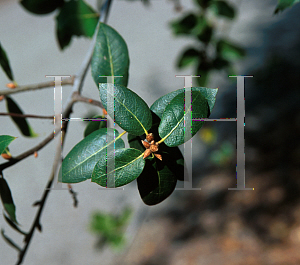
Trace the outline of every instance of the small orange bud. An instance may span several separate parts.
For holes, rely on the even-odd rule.
[[[4,95],[0,95],[0,100],[1,102],[4,98]]]
[[[141,140],[141,141],[143,145],[146,149],[150,148],[150,144],[148,142]]]
[[[6,88],[7,87],[11,89],[17,88],[16,87],[15,83],[11,82],[11,83],[6,84]]]
[[[3,158],[8,160],[12,158],[12,156],[11,155],[6,153],[2,153],[1,155]]]
[[[150,155],[151,153],[150,149],[146,149],[144,153],[143,159],[144,157],[144,159]]]
[[[36,150],[34,153],[34,157],[37,158],[38,156],[38,154]]]
[[[88,101],[89,103],[93,103],[91,102],[94,100],[90,99]]]
[[[154,154],[155,156],[156,157],[162,161],[162,156],[159,154],[154,153],[156,154]]]
[[[155,141],[152,141],[150,147],[151,152],[153,152],[153,153],[158,151],[158,144],[156,143],[153,142]]]
[[[103,115],[107,115],[107,112],[104,108],[103,111]]]
[[[146,137],[146,139],[149,143],[153,142],[151,141],[154,140],[154,138],[153,133],[149,133]]]

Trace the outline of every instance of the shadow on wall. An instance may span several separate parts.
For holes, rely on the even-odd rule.
[[[224,240],[234,239],[236,243],[236,255],[247,257],[255,252],[255,264],[272,264],[265,262],[273,252],[264,253],[264,247],[274,249],[280,245],[280,249],[286,249],[287,253],[282,253],[283,264],[300,264],[300,256],[299,252],[300,238],[295,239],[294,230],[300,226],[299,212],[300,186],[300,106],[300,25],[299,21],[300,5],[297,5],[283,15],[281,21],[263,30],[264,40],[263,46],[258,48],[248,48],[249,54],[257,54],[263,62],[258,69],[249,69],[246,73],[255,77],[248,78],[245,85],[246,111],[245,143],[246,147],[246,187],[255,187],[255,191],[228,191],[228,187],[235,187],[236,179],[225,170],[218,170],[206,161],[198,161],[202,168],[193,167],[193,179],[199,181],[202,191],[196,192],[176,193],[174,207],[159,216],[170,221],[172,229],[169,244],[165,251],[161,251],[143,264],[154,264],[163,257],[167,261],[174,254],[174,246],[188,246],[192,252],[191,242],[201,242],[203,248],[207,250],[207,256],[216,253],[222,254],[216,264],[250,264],[245,259],[244,263],[227,263],[225,257],[230,248],[224,250]],[[219,117],[236,117],[236,84],[227,89],[220,98],[215,110]],[[235,148],[236,126],[228,126],[228,121],[212,125],[217,130],[218,140],[209,152],[220,147],[221,143],[228,139]],[[210,251],[206,249],[206,244],[214,244]],[[292,255],[295,263],[289,262],[287,258]],[[228,163],[235,164],[236,156]],[[174,264],[166,261],[160,264]],[[212,243],[211,238],[219,238]],[[204,172],[203,165],[208,165]],[[251,242],[251,249],[247,246]]]

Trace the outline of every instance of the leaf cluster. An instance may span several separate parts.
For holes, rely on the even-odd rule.
[[[219,38],[215,36],[217,20],[223,18],[231,20],[235,18],[236,14],[235,8],[226,1],[212,0],[195,0],[196,10],[185,14],[180,18],[171,22],[170,25],[174,34],[177,36],[185,35],[190,37],[196,41],[196,46],[191,46],[185,49],[180,55],[177,61],[177,68],[183,68],[194,65],[195,69],[195,74],[202,76],[196,80],[200,86],[205,86],[208,81],[210,71],[226,69],[229,74],[233,74],[233,69],[232,65],[234,61],[243,58],[245,55],[245,49],[225,38]]]
[[[93,78],[98,88],[101,101],[108,114],[124,131],[120,134],[116,129],[103,127],[98,122],[92,129],[92,120],[87,126],[84,139],[74,146],[64,159],[59,174],[59,180],[64,183],[78,183],[89,179],[101,186],[109,188],[121,187],[128,184],[137,179],[138,187],[142,200],[148,205],[154,205],[163,201],[174,191],[177,181],[183,179],[184,171],[184,160],[178,146],[189,140],[184,133],[185,128],[184,123],[189,119],[191,123],[191,136],[195,135],[202,126],[204,122],[195,119],[207,118],[210,114],[215,103],[217,89],[211,89],[203,87],[191,87],[193,111],[185,109],[185,89],[180,89],[167,94],[156,100],[150,108],[142,98],[127,87],[129,64],[129,58],[127,46],[124,40],[116,30],[101,22],[97,35],[97,39],[91,64]],[[159,152],[162,157],[162,161],[158,160],[154,155],[144,158],[145,147],[140,142],[151,132],[155,135],[155,141],[159,143]],[[128,141],[130,148],[125,148],[125,144],[121,137],[128,132]],[[107,75],[114,78],[115,83],[105,83]]]

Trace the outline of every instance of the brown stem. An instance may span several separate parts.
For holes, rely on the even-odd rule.
[[[53,81],[47,81],[49,82],[45,82],[37,84],[28,85],[22,86],[18,86],[17,88],[13,89],[9,89],[0,91],[0,95],[6,95],[18,93],[28,91],[40,89],[45,88],[53,87],[55,86],[55,82]],[[73,77],[69,78],[62,79],[61,85],[73,85],[75,77],[74,75]]]
[[[0,116],[10,116],[15,117],[30,118],[48,119],[54,119],[54,116],[45,116],[39,115],[27,114],[11,113],[6,113],[0,112]]]

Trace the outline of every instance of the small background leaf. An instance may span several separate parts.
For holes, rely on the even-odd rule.
[[[41,15],[43,14],[47,14],[53,12],[56,8],[60,7],[64,4],[64,0],[21,0],[20,3],[25,9],[32,13]]]
[[[17,223],[15,212],[15,207],[11,193],[10,189],[5,179],[4,178],[0,178],[0,194],[3,205],[5,210],[13,222]]]
[[[11,116],[12,119],[15,123],[23,135],[29,137],[36,137],[39,135],[35,133],[27,121],[26,118],[19,117],[15,117]],[[7,110],[10,114],[11,113],[23,114],[23,112],[15,101],[11,98],[7,96],[6,97],[6,102]]]
[[[197,17],[195,14],[191,13],[189,13],[179,20],[172,21],[170,24],[171,27],[175,35],[185,34],[190,34],[192,30],[197,24]]]
[[[119,135],[118,131],[114,129],[110,128],[103,128],[92,133],[86,137],[76,145],[73,148],[67,155],[64,159],[59,173],[59,181],[65,183],[76,183],[84,181],[91,178],[93,170],[96,164],[101,157],[106,157],[107,152],[107,148],[106,137],[108,134],[110,138],[118,137]],[[115,150],[125,147],[124,141],[120,138],[113,142],[108,144],[115,144],[114,146]]]
[[[235,9],[225,1],[213,1],[211,5],[212,10],[218,15],[226,17],[230,19],[233,19],[235,15]]]
[[[9,144],[14,140],[17,138],[12,136],[6,135],[0,135],[0,154],[4,152]]]
[[[195,64],[199,58],[199,51],[193,48],[188,48],[181,54],[177,63],[177,67],[180,68],[186,67],[192,64]]]
[[[71,0],[65,3],[61,9],[60,12],[56,18],[57,22],[57,36],[61,50],[68,46],[70,42],[73,35],[80,36],[92,37],[96,28],[98,21],[99,14],[92,9],[87,3],[82,0]]]
[[[114,109],[115,113],[115,117],[111,117],[123,130],[134,135],[141,135],[145,133],[145,130],[149,130],[152,125],[152,119],[150,110],[148,106],[145,101],[141,98],[134,92],[127,88],[121,85],[115,84],[114,87],[115,108]],[[100,97],[104,107],[107,111],[107,105],[108,83],[103,83],[99,85]],[[110,115],[110,113],[107,114]]]
[[[112,245],[115,248],[119,248],[123,246],[125,242],[125,238],[124,233],[126,227],[132,215],[132,210],[127,207],[123,211],[120,215],[113,215],[108,213],[98,212],[93,213],[91,220],[90,226],[90,230],[99,237],[97,244],[97,248],[101,248],[106,244]]]
[[[223,59],[231,61],[243,58],[246,54],[245,50],[242,48],[225,40],[222,40],[218,41],[216,49],[217,49],[217,52]]]
[[[107,172],[107,158],[105,157],[100,158],[95,167],[93,172],[91,181],[96,183],[106,188],[107,182],[107,178],[112,177],[114,173],[115,181],[115,187],[123,186],[133,181],[140,175],[143,170],[145,164],[145,160],[143,159],[142,152],[138,150],[131,148],[123,148],[116,151],[114,155],[115,161],[115,170],[112,172]],[[109,154],[108,157],[112,157],[113,154]]]
[[[4,230],[5,229],[1,229],[1,234],[4,239],[7,243],[18,251],[20,252],[22,251],[21,248],[8,237],[5,235]]]
[[[1,44],[0,42],[0,64],[3,70],[9,79],[12,81],[14,80],[13,73],[10,66],[9,60],[4,49]]]
[[[27,233],[23,231],[19,228],[15,222],[13,222],[5,213],[3,214],[6,221],[13,229],[26,236],[27,234]]]
[[[97,34],[97,38],[91,63],[92,76],[98,88],[99,83],[107,83],[107,78],[102,76],[124,76],[114,78],[114,84],[118,84],[122,85],[126,87],[128,83],[129,59],[128,49],[126,43],[119,33],[111,27],[103,23],[101,23]]]
[[[274,14],[276,14],[286,9],[287,8],[288,8],[295,4],[300,2],[300,0],[278,0],[278,3],[274,12]]]

